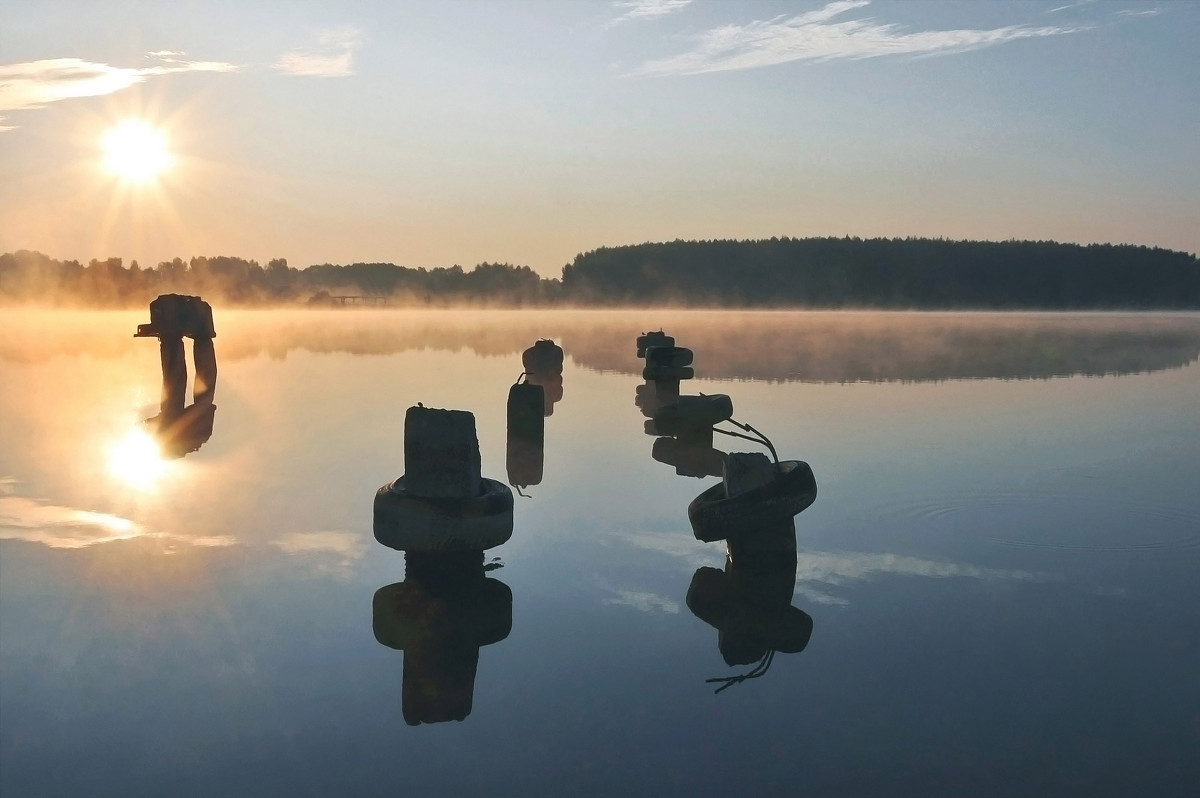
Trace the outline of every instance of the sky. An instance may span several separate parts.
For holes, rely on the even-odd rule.
[[[856,236],[1131,243],[1200,253],[1200,3],[1181,0],[892,1],[676,0],[419,0],[116,2],[112,0],[0,0],[0,253],[30,248],[59,259],[123,258],[147,267],[175,257],[230,255],[291,264],[389,262],[417,268],[507,262],[553,277],[578,254],[600,247],[679,239]],[[158,145],[162,171],[138,181],[110,164],[110,132],[133,119],[160,138],[132,144],[135,162]]]

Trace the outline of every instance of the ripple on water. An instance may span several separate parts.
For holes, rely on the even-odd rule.
[[[891,504],[880,508],[887,517],[932,524],[943,524],[969,517],[974,525],[985,527],[1003,525],[1007,534],[986,536],[985,540],[1005,546],[1036,549],[1089,552],[1200,552],[1200,507],[1155,504],[1116,497],[1046,494],[1013,491],[920,497],[915,500]]]

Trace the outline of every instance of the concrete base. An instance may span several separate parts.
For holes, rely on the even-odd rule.
[[[438,409],[415,406],[408,408],[405,418],[404,448],[406,489],[410,495],[428,498],[469,499],[479,495],[481,482],[481,463],[474,416],[468,411]]]

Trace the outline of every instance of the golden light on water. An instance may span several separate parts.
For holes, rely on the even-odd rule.
[[[134,427],[124,437],[112,444],[107,451],[107,467],[110,474],[122,482],[141,490],[147,490],[153,487],[169,468],[169,462],[163,458],[159,445],[150,434],[140,427]]]
[[[132,120],[123,123],[105,133],[101,140],[105,167],[109,172],[126,181],[140,183],[149,182],[171,166],[172,160],[164,132],[142,121]]]

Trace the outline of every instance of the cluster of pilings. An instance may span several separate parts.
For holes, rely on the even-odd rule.
[[[712,425],[722,419],[715,419],[707,425],[700,422],[696,414],[711,415],[714,408],[707,402],[695,403],[691,401],[694,397],[680,397],[681,382],[694,378],[693,350],[675,345],[675,339],[660,330],[642,334],[637,340],[637,357],[644,359],[643,384],[637,387],[635,402],[647,420],[645,424],[645,433],[657,437],[653,450],[654,459],[674,467],[679,475],[700,477],[720,474],[723,454],[712,448]],[[677,408],[660,418],[659,412],[667,408]]]
[[[509,540],[514,530],[514,496],[506,484],[483,476],[474,414],[460,410],[428,408],[420,404],[407,409],[404,421],[404,473],[375,492],[372,527],[378,543],[405,553],[405,580],[379,589],[373,599],[373,630],[379,643],[404,652],[402,707],[404,720],[412,725],[465,719],[471,712],[480,648],[506,639],[512,626],[512,594],[507,585],[488,575],[499,558],[485,564],[485,552]],[[771,442],[752,426],[733,420],[733,401],[725,394],[681,394],[680,384],[694,378],[693,353],[661,330],[639,336],[636,353],[646,361],[635,401],[647,419],[644,431],[656,437],[652,455],[685,476],[721,478],[688,505],[688,518],[697,540],[726,542],[726,567],[696,570],[685,600],[693,614],[718,630],[718,649],[729,666],[756,664],[748,673],[708,680],[725,687],[765,674],[776,652],[798,652],[808,645],[813,619],[791,604],[797,562],[794,517],[814,501],[817,485],[807,462],[779,459]],[[212,308],[198,296],[162,295],[150,304],[151,323],[138,326],[135,336],[159,339],[163,384],[159,416],[147,420],[167,453],[176,456],[195,450],[211,436],[215,407],[216,365]],[[509,481],[518,491],[541,482],[544,469],[545,421],[563,395],[563,349],[544,338],[522,352],[522,372],[508,392],[506,465]],[[712,446],[716,432],[762,444],[771,452],[721,452]],[[183,338],[192,338],[195,367],[194,402],[186,407],[187,376]]]
[[[504,583],[487,575],[499,558],[485,564],[485,551],[506,542],[513,533],[514,496],[506,484],[483,476],[474,414],[460,410],[428,408],[419,404],[406,411],[404,430],[404,474],[376,491],[373,509],[373,530],[377,542],[405,553],[405,581],[380,588],[373,599],[373,631],[379,643],[404,652],[401,712],[409,725],[465,719],[471,712],[480,648],[506,639],[512,626],[512,593]],[[523,372],[509,392],[507,406],[507,464],[509,480],[519,489],[542,482],[546,419],[562,396],[563,351],[553,341],[542,339],[522,353]]]
[[[810,466],[801,460],[780,461],[769,439],[752,426],[735,421],[733,400],[726,394],[680,394],[680,382],[694,377],[692,350],[674,345],[676,340],[661,330],[641,335],[637,340],[638,356],[645,359],[644,384],[637,387],[635,402],[647,420],[644,424],[645,432],[656,437],[653,452],[655,459],[674,466],[679,475],[700,477],[717,476],[723,481],[699,495],[689,508],[689,519],[697,539],[707,542],[747,537],[772,524],[789,522],[816,499],[816,484]],[[757,443],[770,451],[770,458],[762,452],[725,453],[712,447],[716,433]],[[736,429],[719,428],[725,422]]]
[[[797,562],[794,517],[815,501],[816,482],[808,463],[796,460],[780,461],[769,439],[752,426],[733,420],[733,401],[725,394],[681,395],[680,382],[694,377],[692,350],[676,346],[676,340],[661,330],[644,334],[637,339],[637,355],[645,359],[644,384],[637,387],[635,402],[646,418],[645,433],[655,436],[653,459],[673,466],[679,476],[718,477],[722,480],[701,493],[687,508],[694,537],[704,542],[726,541],[726,560],[724,570],[707,567],[695,571],[685,602],[694,615],[718,630],[718,648],[728,666],[754,665],[748,673],[708,680],[722,684],[717,691],[766,673],[776,652],[795,653],[805,649],[813,629],[810,615],[791,605]],[[722,452],[712,446],[716,432],[757,443],[771,452]],[[725,423],[735,429],[718,428]]]
[[[733,411],[732,401],[725,395],[680,395],[680,382],[694,378],[693,350],[675,345],[675,339],[660,330],[644,334],[637,339],[638,356],[646,361],[643,370],[644,384],[637,387],[635,402],[647,420],[644,426],[646,434],[656,437],[652,453],[655,460],[674,467],[679,475],[699,478],[723,475],[725,453],[713,448],[714,426],[732,417]]]

